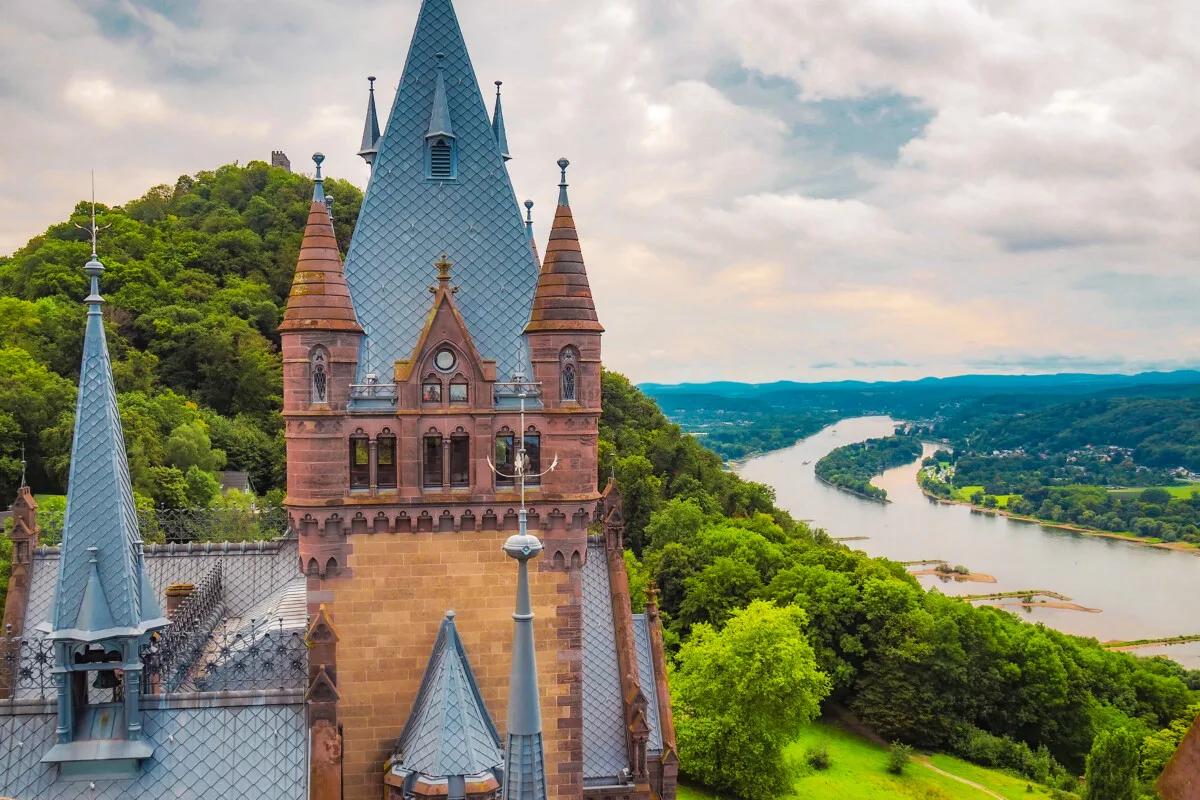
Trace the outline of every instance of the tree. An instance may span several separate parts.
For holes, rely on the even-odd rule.
[[[192,467],[207,471],[217,470],[224,466],[226,459],[224,451],[212,448],[208,433],[203,423],[197,421],[178,426],[171,433],[165,445],[166,460],[169,465],[185,471]]]
[[[783,755],[784,749],[817,714],[831,687],[829,678],[817,668],[815,656],[804,635],[805,613],[796,607],[780,608],[760,600],[733,614],[721,632],[706,624],[698,625],[680,651],[678,667],[671,684],[682,770],[704,784],[752,800],[766,800],[788,793],[789,777]]]
[[[1085,800],[1135,800],[1137,789],[1139,746],[1136,736],[1126,728],[1102,731],[1095,739],[1090,753],[1087,758]]]

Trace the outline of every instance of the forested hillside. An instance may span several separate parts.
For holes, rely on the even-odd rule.
[[[119,208],[97,207],[106,325],[135,488],[144,501],[175,507],[207,504],[216,494],[216,469],[248,470],[255,489],[262,493],[283,485],[283,452],[279,412],[281,376],[276,329],[290,284],[312,190],[310,179],[258,161],[180,177],[174,186],[159,186]],[[91,252],[86,226],[91,207],[81,202],[67,221],[53,226],[11,256],[0,258],[0,368],[7,377],[0,389],[0,499],[10,500],[18,478],[22,444],[29,460],[29,482],[39,492],[62,493],[68,461],[87,289],[82,267]],[[343,247],[347,244],[362,196],[348,181],[326,180],[326,193],[335,199],[336,232]]]
[[[779,511],[769,488],[742,480],[724,469],[721,458],[666,419],[655,403],[614,372],[604,374],[599,480],[614,473],[624,495],[630,552],[626,555],[636,603],[651,580],[656,585],[674,659],[673,693],[684,773],[729,793],[760,800],[788,793],[785,748],[820,709],[841,703],[885,737],[1013,769],[1034,780],[1072,787],[1099,732],[1125,728],[1138,746],[1144,780],[1153,780],[1190,710],[1200,678],[1165,659],[1140,659],[1018,620],[1005,612],[925,592],[900,565],[852,551]],[[135,486],[143,501],[171,506],[204,505],[215,497],[215,469],[247,469],[260,492],[280,487],[284,465],[279,412],[280,368],[275,330],[290,280],[312,186],[307,179],[257,162],[184,177],[118,209],[100,208],[106,322]],[[67,463],[86,289],[81,267],[89,255],[83,207],[0,264],[0,365],[10,378],[0,388],[0,494],[11,498],[22,443],[29,454],[31,482],[38,491],[61,492]],[[329,179],[341,245],[345,247],[361,196],[351,185]]]

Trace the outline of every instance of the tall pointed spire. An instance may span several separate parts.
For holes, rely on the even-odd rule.
[[[532,200],[528,199],[523,203],[526,210],[525,222],[527,235],[535,264],[540,269],[541,260],[537,245],[533,227],[532,211],[534,204]]]
[[[570,162],[563,157],[557,162],[561,172],[558,203],[544,261],[539,276],[529,322],[525,328],[526,332],[561,330],[602,332],[592,297],[567,191],[566,170]]]
[[[492,122],[492,128],[500,155],[506,162],[512,159],[509,150],[504,121],[501,98],[501,91],[502,81],[495,81],[496,91],[494,110]]]
[[[503,800],[546,800],[547,794],[533,621],[527,563],[542,551],[543,547],[537,536],[527,533],[525,510],[523,503],[520,513],[520,532],[508,538],[503,547],[506,554],[518,562],[518,583],[514,622],[513,652],[509,686]]]
[[[100,278],[105,270],[97,255],[97,228],[93,201],[91,226],[92,254],[84,269],[90,280],[90,294],[84,299],[88,307],[79,384],[59,571],[50,637],[87,642],[122,636],[137,636],[168,624],[148,588],[122,430],[103,323]]]
[[[371,167],[378,152],[380,133],[376,109],[374,90],[374,83],[377,77],[368,75],[369,87],[369,96],[363,133],[361,148],[358,154]]]
[[[512,372],[512,356],[521,340],[526,315],[511,310],[530,305],[537,279],[520,206],[496,144],[487,94],[480,88],[452,0],[422,0],[403,72],[387,119],[381,119],[382,137],[345,262],[345,274],[360,322],[367,331],[375,369],[390,377],[394,362],[408,358],[420,334],[428,306],[428,266],[443,250],[455,256],[456,302],[483,357],[496,360],[499,375]],[[451,126],[451,178],[443,178],[432,166],[444,167],[445,151],[426,135]],[[448,123],[432,122],[434,108],[444,109]],[[363,382],[366,365],[360,360],[358,379]]]
[[[426,138],[442,137],[454,137],[453,127],[449,107],[445,80],[444,53],[439,52],[435,55],[436,61],[436,83],[429,124],[426,134]]]
[[[361,332],[343,273],[342,261],[325,196],[321,165],[325,156],[315,152],[313,159],[316,165],[313,195],[306,227],[301,244],[295,275],[279,332],[314,330]]]

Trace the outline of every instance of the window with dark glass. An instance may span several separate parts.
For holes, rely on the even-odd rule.
[[[469,467],[470,463],[470,438],[466,435],[453,435],[450,440],[450,483],[452,487],[466,487],[470,485]]]
[[[311,381],[310,394],[312,403],[327,403],[328,374],[327,354],[323,348],[317,347],[312,352],[310,359],[310,367]]]
[[[526,463],[525,467],[526,481],[527,485],[540,485],[540,478],[537,474],[541,472],[541,460],[540,435],[536,433],[525,433],[524,442]]]
[[[578,354],[574,347],[567,347],[560,353],[560,396],[563,401],[573,402],[578,400],[578,379],[577,368]]]
[[[370,485],[370,464],[368,440],[366,436],[353,436],[350,440],[349,468],[350,472],[350,489],[368,489]]]
[[[439,488],[443,486],[443,445],[441,436],[426,436],[423,443],[423,485],[427,488]]]
[[[422,403],[442,403],[442,385],[440,381],[432,380],[428,380],[423,384],[422,391]]]
[[[394,435],[384,434],[377,437],[377,486],[381,489],[393,489],[397,487],[396,440]]]
[[[449,398],[450,402],[460,404],[468,402],[468,387],[466,382],[461,381],[451,382],[449,389]]]
[[[496,436],[494,462],[497,473],[496,486],[513,486],[515,482],[513,476],[515,472],[515,439],[513,433],[502,433]]]

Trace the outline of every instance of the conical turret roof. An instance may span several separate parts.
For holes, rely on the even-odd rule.
[[[344,275],[342,262],[331,218],[325,200],[320,165],[324,157],[320,153],[313,155],[317,166],[313,197],[299,254],[297,265],[280,332],[312,330],[361,332]]]
[[[570,162],[561,158],[558,163],[562,171],[559,198],[544,260],[540,271],[529,322],[525,328],[526,332],[561,330],[602,332],[603,328],[598,320],[567,192],[566,169]]]
[[[434,779],[485,775],[503,764],[498,735],[486,709],[455,625],[453,612],[448,612],[442,623],[419,691],[393,760],[394,768]]]

